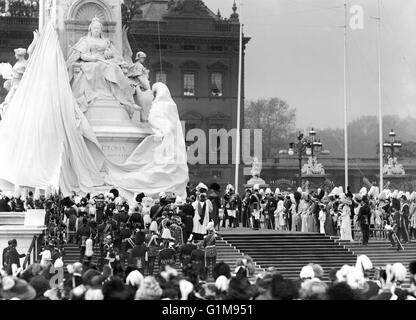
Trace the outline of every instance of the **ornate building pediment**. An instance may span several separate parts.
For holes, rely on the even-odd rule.
[[[212,122],[213,121],[228,121],[230,118],[231,117],[223,113],[219,112],[217,113],[212,115],[208,117],[207,116],[208,121]]]
[[[206,67],[210,71],[224,71],[228,70],[228,66],[223,63],[219,61],[216,62]]]
[[[200,65],[196,62],[191,60],[188,60],[181,64],[180,67],[181,69],[196,70],[200,69]]]
[[[164,60],[163,59],[161,64],[160,61],[154,62],[151,66],[153,70],[160,70],[161,66],[163,68],[161,69],[165,71],[169,71],[173,68],[173,64],[170,63]]]
[[[194,111],[188,111],[180,116],[181,121],[182,120],[189,121],[201,121],[203,120],[203,116],[199,113]]]

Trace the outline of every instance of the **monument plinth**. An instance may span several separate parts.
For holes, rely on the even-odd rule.
[[[135,116],[131,119],[127,111],[114,99],[106,98],[108,99],[97,99],[88,109],[85,115],[94,131],[105,155],[112,161],[119,164],[124,162],[143,140],[146,137],[153,133],[148,123],[139,123],[139,119]]]

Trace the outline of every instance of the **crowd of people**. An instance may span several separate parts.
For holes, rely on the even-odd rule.
[[[8,0],[10,1],[0,0],[0,16],[9,17],[9,16],[16,17],[28,17],[37,18],[39,14],[39,5],[38,1],[32,0]],[[6,2],[8,2],[8,6],[6,6]]]
[[[342,239],[352,240],[351,228],[355,223],[359,224],[364,244],[368,242],[369,229],[371,225],[389,230],[392,245],[396,245],[395,240],[408,241],[415,235],[415,193],[383,190],[380,194],[375,186],[368,191],[364,188],[354,195],[348,189],[345,194],[340,186],[329,192],[321,190],[306,193],[300,189],[293,193],[259,189],[258,184],[247,190],[241,199],[232,185],[228,185],[223,195],[219,184],[213,183],[209,187],[200,182],[196,187],[187,189],[187,199],[182,199],[172,193],[160,193],[157,201],[139,193],[130,201],[122,197],[117,189],[112,189],[109,193],[62,198],[50,190],[42,195],[37,191],[26,194],[24,189],[16,189],[15,194],[0,191],[0,212],[22,212],[29,209],[45,209],[46,230],[40,241],[43,247],[39,257],[40,263],[33,263],[23,270],[19,260],[26,255],[18,253],[16,239],[9,241],[9,246],[3,250],[2,282],[0,294],[3,299],[140,299],[370,299],[413,299],[416,285],[414,279],[415,265],[411,264],[408,269],[412,273],[411,286],[408,291],[400,289],[408,270],[400,264],[389,266],[374,275],[372,281],[368,278],[372,265],[368,258],[362,256],[355,267],[345,266],[328,274],[331,283],[325,282],[321,266],[310,264],[301,270],[299,281],[284,278],[274,268],[256,276],[254,265],[250,257],[238,260],[234,267],[217,260],[216,239],[221,228],[250,227],[254,229],[263,228],[304,232],[318,232],[334,235],[339,232]],[[65,260],[65,246],[72,243],[79,247],[79,261],[69,265]],[[56,280],[52,271],[66,269],[63,278]],[[391,292],[391,296],[383,293]]]

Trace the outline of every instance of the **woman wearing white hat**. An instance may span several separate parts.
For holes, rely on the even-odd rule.
[[[350,219],[351,214],[350,207],[352,203],[352,201],[343,194],[341,194],[342,209],[341,216],[341,225],[340,230],[341,238],[339,239],[344,240],[353,241],[352,237],[351,222],[351,217]]]

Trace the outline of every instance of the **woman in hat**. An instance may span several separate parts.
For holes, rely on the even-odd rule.
[[[156,221],[152,221],[150,226],[149,229],[149,234],[146,235],[146,241],[148,249],[148,256],[147,267],[149,276],[152,276],[154,271],[154,265],[157,257],[159,253],[160,241],[159,233],[158,231],[158,227]]]
[[[351,217],[350,219],[351,214],[350,207],[352,203],[352,201],[343,194],[341,196],[341,203],[342,207],[341,216],[341,223],[340,232],[341,236],[340,239],[343,240],[353,241],[352,235],[351,224]]]
[[[212,278],[213,274],[213,269],[216,263],[217,252],[216,251],[216,234],[214,224],[215,223],[211,221],[207,226],[207,231],[208,235],[204,238],[203,244],[204,243],[206,262],[207,269],[209,278]]]

